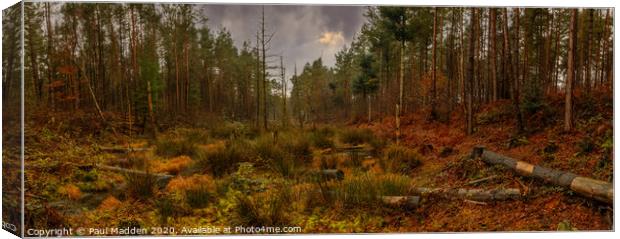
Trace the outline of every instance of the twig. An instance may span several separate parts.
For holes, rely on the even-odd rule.
[[[497,175],[493,175],[488,177],[487,177],[471,181],[465,184],[466,185],[471,185],[486,181],[491,180],[499,177]]]

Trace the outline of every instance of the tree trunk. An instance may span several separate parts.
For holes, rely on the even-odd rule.
[[[570,131],[572,128],[572,88],[574,83],[575,73],[575,51],[577,27],[577,18],[578,10],[576,9],[571,10],[571,14],[569,30],[569,37],[567,72],[567,77],[565,87],[565,104],[564,127],[564,131]]]
[[[470,31],[468,51],[467,79],[467,89],[466,102],[467,106],[466,125],[466,131],[467,135],[471,135],[473,132],[473,96],[474,88],[473,90],[474,72],[474,45],[476,41],[475,23],[477,22],[476,8],[471,8],[471,16]]]
[[[523,118],[520,107],[520,82],[521,80],[519,76],[519,66],[520,62],[519,57],[519,40],[520,32],[519,28],[520,24],[520,13],[519,8],[514,8],[515,27],[516,28],[514,36],[514,44],[513,48],[515,61],[512,64],[514,68],[514,73],[515,75],[513,85],[514,83],[513,92],[513,101],[514,109],[516,113],[517,123],[517,133],[522,133],[524,130]]]
[[[492,94],[491,100],[495,102],[498,98],[497,96],[498,94],[496,64],[496,9],[490,9],[489,24],[489,59],[490,63],[489,66],[490,70],[489,75],[491,83],[491,96]]]
[[[593,17],[594,9],[589,9],[588,12],[588,23],[585,42],[585,55],[583,60],[585,61],[584,69],[585,79],[584,78],[585,82],[584,81],[586,93],[589,94],[591,91],[591,51],[592,45],[591,47],[591,42],[593,23]]]
[[[435,6],[434,11],[433,30],[433,34],[432,65],[432,74],[431,105],[431,113],[430,117],[432,121],[437,119],[436,104],[437,91],[436,86],[437,77],[436,74],[436,61],[437,41],[436,37],[437,31],[437,9]]]

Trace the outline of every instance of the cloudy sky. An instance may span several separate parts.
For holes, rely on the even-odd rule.
[[[265,10],[265,21],[269,32],[275,32],[271,44],[271,55],[283,55],[287,78],[292,75],[296,63],[299,74],[305,63],[310,62],[322,57],[324,64],[328,66],[333,66],[335,62],[335,53],[345,45],[349,45],[361,28],[364,21],[363,13],[366,8],[362,6],[329,6],[307,5],[266,5]],[[212,30],[217,31],[223,27],[229,30],[237,47],[241,46],[244,41],[250,41],[254,46],[256,32],[259,27],[262,6],[258,5],[204,5],[201,10],[209,19],[208,24]]]

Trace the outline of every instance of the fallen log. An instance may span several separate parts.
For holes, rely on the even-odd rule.
[[[148,148],[136,148],[118,147],[113,147],[101,146],[100,145],[99,150],[108,152],[113,153],[121,154],[125,153],[140,152],[147,151],[150,149]]]
[[[174,176],[173,175],[154,173],[143,171],[136,170],[110,166],[98,164],[98,165],[94,166],[99,169],[104,170],[120,173],[128,175],[138,176],[145,177],[154,177],[157,187],[161,189],[161,188],[165,188],[169,182]]]
[[[525,176],[530,176],[536,178],[541,179],[554,185],[568,188],[575,192],[579,193],[580,195],[613,205],[613,186],[611,183],[590,178],[579,176],[570,172],[561,171],[527,163],[522,161],[516,160],[506,156],[498,154],[486,149],[482,146],[475,146],[472,152],[472,158],[479,158],[486,163],[496,165],[502,165],[510,169],[514,170],[519,174]]]
[[[454,189],[450,188],[429,188],[420,187],[416,188],[412,188],[411,190],[414,195],[424,196],[437,196],[448,199],[452,199],[456,198],[477,201],[502,201],[520,198],[522,196],[520,190],[515,188],[486,190],[482,189],[472,189],[458,188]]]
[[[414,208],[419,206],[420,202],[420,197],[418,196],[381,196],[381,201],[386,205],[393,207],[397,207]]]

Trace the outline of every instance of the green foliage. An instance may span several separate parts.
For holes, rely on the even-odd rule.
[[[410,173],[421,164],[421,156],[414,150],[404,146],[396,145],[390,145],[386,150],[384,154],[384,159],[380,160],[379,164],[382,169],[387,172],[392,172],[397,173],[408,174]]]
[[[375,139],[375,136],[373,132],[369,129],[363,128],[365,129],[349,129],[343,130],[340,134],[340,141],[344,143],[355,145],[357,145],[365,143],[370,142]]]
[[[578,231],[578,228],[572,226],[569,220],[563,220],[562,222],[558,223],[557,227],[557,231]]]
[[[265,186],[263,182],[260,181],[253,178],[253,176],[255,169],[252,163],[240,163],[238,168],[236,172],[232,174],[231,181],[230,185],[224,185],[229,186],[234,189],[246,194],[257,192],[261,192],[265,190]]]
[[[207,206],[213,199],[213,193],[209,191],[206,187],[202,186],[199,186],[199,187],[186,190],[185,193],[186,202],[193,208],[203,208]]]
[[[360,94],[364,97],[377,91],[379,87],[379,83],[373,66],[373,62],[374,60],[372,54],[366,54],[361,57],[360,63],[360,67],[361,71],[357,78],[356,77],[353,83],[353,93]]]

